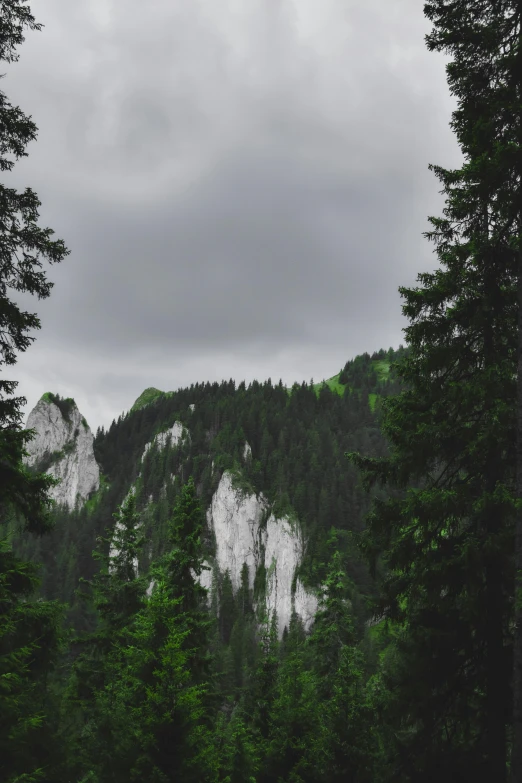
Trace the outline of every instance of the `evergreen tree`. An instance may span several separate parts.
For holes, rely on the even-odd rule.
[[[492,781],[506,779],[505,725],[509,707],[505,643],[509,613],[508,596],[510,521],[512,517],[513,409],[506,394],[513,386],[513,333],[510,306],[513,300],[512,269],[505,270],[503,237],[488,237],[483,230],[482,213],[470,197],[467,204],[470,227],[466,243],[452,245],[439,237],[439,254],[446,269],[418,277],[424,286],[412,290],[400,289],[407,302],[403,310],[412,322],[406,330],[412,353],[397,369],[409,389],[383,402],[383,430],[392,445],[392,456],[381,459],[351,457],[365,471],[368,488],[380,481],[400,490],[387,501],[376,500],[362,548],[374,562],[378,553],[384,554],[391,573],[385,582],[380,610],[408,627],[402,651],[408,659],[400,686],[405,700],[398,708],[401,714],[410,716],[411,725],[402,727],[398,751],[405,759],[415,757],[413,777],[438,759],[439,769],[462,775],[488,767]],[[426,684],[425,690],[411,687],[413,666],[420,667],[414,681]],[[450,193],[453,172],[438,171]],[[451,231],[448,220],[439,223],[440,234]],[[463,209],[462,191],[454,197]],[[405,494],[400,492],[411,483],[417,485]],[[450,200],[446,213],[455,216]]]
[[[468,162],[457,172],[433,167],[448,196],[444,219],[429,218],[436,230],[425,235],[435,241],[443,269],[419,277],[422,287],[401,290],[411,324],[406,331],[411,352],[397,369],[408,390],[383,402],[383,430],[392,445],[392,457],[380,461],[351,457],[366,473],[368,487],[382,481],[400,490],[389,500],[376,502],[362,546],[371,559],[384,552],[391,573],[385,582],[381,611],[404,625],[399,647],[404,662],[397,686],[401,693],[395,715],[401,726],[397,749],[403,771],[412,779],[437,759],[439,776],[445,770],[460,779],[486,772],[489,780],[506,780],[506,723],[509,710],[508,643],[512,521],[514,512],[515,419],[514,414],[517,337],[517,214],[514,204],[512,141],[506,119],[514,98],[499,100],[490,61],[502,60],[500,49],[510,26],[497,3],[428,3],[425,11],[443,31],[428,40],[430,47],[457,51],[456,62],[448,66],[449,82],[461,100],[452,122]],[[502,100],[507,114],[497,123]],[[426,685],[423,690],[409,686],[413,680]],[[503,60],[512,64],[512,53]]]
[[[317,697],[317,679],[315,674],[306,664],[306,657],[304,647],[300,640],[298,621],[294,616],[286,641],[286,653],[278,669],[273,699],[270,708],[270,727],[266,751],[264,774],[260,779],[267,782],[274,780],[313,781],[313,772],[318,760],[310,751],[311,744],[317,750],[316,738],[319,732],[319,705]]]
[[[373,718],[366,705],[363,684],[364,657],[356,644],[355,622],[352,615],[353,609],[348,597],[349,587],[340,552],[335,550],[329,566],[319,611],[316,615],[312,632],[307,643],[312,650],[314,671],[317,676],[317,694],[319,705],[318,729],[309,739],[307,745],[310,749],[309,764],[315,771],[315,780],[333,781],[352,781],[360,783],[373,781],[372,764],[373,753],[371,729]]]
[[[168,529],[167,552],[150,569],[154,584],[150,599],[123,631],[117,645],[108,656],[106,685],[98,696],[99,709],[114,739],[112,752],[101,771],[101,778],[117,781],[142,780],[144,776],[153,783],[183,780],[187,782],[216,779],[216,764],[210,731],[209,674],[209,615],[205,605],[206,592],[197,579],[203,569],[201,539],[203,517],[192,477],[183,487],[175,505]],[[130,566],[133,556],[131,552],[124,560]]]
[[[192,475],[182,488],[174,508],[172,519],[169,524],[166,555],[159,561],[158,569],[152,568],[151,574],[158,573],[164,581],[170,598],[177,603],[176,613],[187,633],[185,644],[186,648],[191,650],[191,673],[195,683],[205,682],[208,676],[210,662],[208,654],[208,643],[211,623],[207,606],[207,592],[198,579],[207,567],[203,564],[202,537],[204,518],[202,509],[197,494]]]
[[[242,704],[238,704],[234,709],[228,722],[222,712],[218,717],[215,728],[215,740],[220,747],[219,780],[228,783],[257,783],[257,775],[261,767],[261,761],[259,753],[259,748],[247,725],[248,722]]]
[[[91,581],[82,580],[84,601],[91,601],[99,620],[95,631],[77,638],[75,643],[80,649],[73,665],[65,697],[63,735],[68,747],[72,773],[77,774],[101,768],[112,763],[114,738],[116,730],[106,710],[102,708],[105,689],[110,686],[112,674],[110,670],[114,647],[120,649],[144,602],[146,586],[145,578],[138,575],[137,563],[144,541],[140,528],[140,519],[135,507],[135,493],[131,491],[114,515],[115,525],[105,538],[99,539],[104,549],[93,553],[94,558],[100,562],[100,570]]]
[[[207,691],[205,683],[197,684],[193,675],[193,653],[186,644],[191,633],[179,612],[183,598],[173,598],[169,584],[161,578],[157,583],[147,604],[123,632],[107,656],[105,666],[107,677],[105,687],[97,694],[97,707],[103,723],[110,732],[110,753],[104,755],[102,764],[98,766],[100,781],[110,780],[119,783],[147,780],[151,783],[175,783],[180,780],[192,783],[216,780],[217,761],[208,724]]]
[[[2,780],[11,783],[22,780],[28,783],[41,780],[49,780],[59,765],[54,734],[54,715],[48,713],[54,706],[48,692],[49,676],[57,660],[61,642],[60,631],[63,609],[57,603],[31,600],[39,582],[38,569],[34,564],[22,561],[13,552],[4,539],[0,544],[0,775]]]
[[[492,2],[475,3],[470,0],[462,0],[457,4],[431,2],[426,4],[425,13],[435,26],[427,40],[429,49],[451,53],[454,59],[447,67],[449,88],[459,98],[459,108],[453,115],[453,126],[464,153],[473,163],[473,180],[478,189],[485,188],[494,193],[493,212],[497,236],[503,235],[503,241],[509,252],[503,254],[502,272],[508,271],[518,284],[516,307],[518,313],[516,350],[518,361],[516,398],[517,402],[516,430],[517,434],[515,495],[517,499],[515,550],[516,555],[515,570],[517,591],[522,572],[522,432],[522,167],[520,151],[522,143],[522,17],[520,3],[516,1],[503,3]],[[514,647],[514,692],[512,781],[522,780],[522,603],[517,600]],[[494,724],[493,705],[489,705],[490,726],[487,732],[493,737],[496,733],[497,758],[504,740]],[[489,575],[490,585],[499,579],[492,566]],[[511,326],[506,324],[503,330],[505,335]],[[494,774],[500,774],[500,762]],[[496,610],[490,601],[491,613]],[[500,656],[499,646],[496,665]]]
[[[45,687],[60,645],[60,611],[56,604],[31,600],[39,582],[36,568],[15,555],[1,529],[0,545],[0,777],[9,783],[16,780],[33,781],[44,779],[49,774],[50,744],[48,701],[45,697]],[[43,298],[48,297],[52,286],[41,269],[43,258],[52,263],[60,262],[68,253],[62,241],[51,241],[52,231],[37,226],[39,202],[35,193],[28,188],[22,193],[0,184],[0,366],[16,364],[16,353],[25,351],[34,339],[28,332],[41,326],[36,315],[22,311],[18,303],[9,296],[9,289]],[[23,464],[26,445],[33,433],[21,429],[21,408],[26,398],[12,396],[18,383],[4,378],[0,380],[0,516],[2,527],[9,522],[20,525],[24,532],[41,535],[51,528],[49,489],[54,483],[50,477],[30,472]],[[36,125],[0,91],[0,171],[11,171],[16,161],[26,156],[26,145],[36,138]],[[40,30],[26,3],[2,0],[0,4],[0,61],[9,63],[18,61],[16,49],[24,40],[24,29]]]
[[[253,674],[251,687],[246,698],[246,710],[252,717],[252,727],[254,732],[259,738],[258,742],[262,752],[266,752],[266,744],[270,731],[270,715],[275,695],[276,678],[279,667],[279,644],[277,636],[277,630],[273,623],[265,622],[261,628],[261,638],[259,643],[260,653],[256,668]]]

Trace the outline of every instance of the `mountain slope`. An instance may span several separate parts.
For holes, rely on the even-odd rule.
[[[366,618],[363,597],[373,589],[366,567],[357,556],[354,536],[361,530],[368,501],[357,476],[344,457],[344,451],[356,450],[375,455],[386,453],[378,427],[378,401],[399,388],[395,379],[385,371],[398,354],[391,350],[349,361],[332,383],[294,385],[291,389],[268,382],[198,384],[172,393],[142,394],[137,405],[105,431],[99,430],[94,441],[94,453],[101,470],[100,487],[84,505],[74,511],[56,509],[56,530],[47,542],[40,542],[30,554],[44,563],[43,593],[71,603],[71,622],[88,628],[90,621],[73,596],[79,577],[90,578],[97,567],[91,556],[97,537],[113,525],[112,514],[133,486],[147,541],[139,571],[146,572],[151,562],[162,554],[167,522],[181,485],[193,474],[208,520],[204,543],[218,593],[226,571],[236,584],[244,561],[251,564],[249,579],[259,607],[277,609],[280,635],[298,599],[303,621],[307,626],[334,547],[341,547],[354,589],[354,600],[361,626]],[[249,552],[230,554],[225,535],[244,536],[248,527],[252,543]],[[237,510],[224,526],[220,521],[224,512],[217,510],[220,504]],[[240,510],[249,504],[253,510],[250,518]]]

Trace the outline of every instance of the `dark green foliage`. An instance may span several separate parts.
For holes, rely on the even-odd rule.
[[[49,767],[57,763],[58,752],[52,731],[52,723],[49,719],[49,709],[56,706],[47,690],[49,673],[56,662],[60,649],[59,631],[63,610],[56,602],[37,602],[32,599],[39,581],[37,567],[16,557],[6,541],[0,542],[0,778],[7,783],[17,780],[32,781],[48,779]]]
[[[66,722],[63,729],[69,751],[70,774],[84,774],[91,767],[98,769],[109,763],[113,753],[112,747],[113,731],[112,724],[103,707],[104,694],[111,681],[114,650],[129,631],[136,616],[144,603],[146,586],[145,579],[137,574],[136,564],[144,542],[139,517],[135,510],[135,500],[132,492],[116,513],[114,533],[99,541],[104,551],[93,552],[94,557],[102,566],[91,582],[83,580],[81,596],[84,603],[90,601],[97,617],[96,631],[78,636],[75,641],[76,655],[66,692],[65,705]]]
[[[158,582],[146,607],[141,610],[109,655],[107,661],[107,685],[98,696],[97,701],[103,723],[110,732],[111,741],[101,767],[100,779],[125,782],[146,780],[152,783],[164,783],[182,780],[188,783],[214,779],[214,755],[210,734],[205,721],[205,686],[195,684],[191,671],[193,655],[187,640],[191,632],[180,620],[181,599],[173,599],[167,582]]]
[[[391,456],[381,461],[352,456],[352,461],[365,470],[367,487],[380,483],[392,490],[388,499],[375,502],[362,546],[371,562],[382,554],[390,571],[383,586],[379,610],[400,625],[396,641],[397,663],[386,675],[386,684],[395,697],[388,703],[388,718],[395,727],[397,771],[406,780],[471,779],[506,780],[507,724],[511,710],[510,676],[516,447],[517,295],[520,196],[512,184],[516,175],[513,119],[520,126],[520,97],[515,97],[514,30],[520,34],[520,13],[505,17],[503,4],[460,1],[456,3],[426,3],[425,13],[437,25],[427,45],[456,55],[448,69],[448,82],[460,101],[452,124],[467,160],[457,172],[431,166],[443,184],[446,197],[445,218],[429,218],[435,230],[425,235],[436,243],[441,268],[434,273],[420,275],[417,289],[401,289],[410,326],[405,331],[411,353],[396,369],[406,388],[398,397],[383,402],[382,429],[391,446]]]
[[[167,593],[176,604],[175,614],[179,614],[181,626],[186,633],[185,645],[191,652],[192,675],[195,682],[202,682],[207,674],[209,662],[207,652],[210,623],[206,606],[207,592],[197,579],[207,567],[203,563],[203,553],[201,540],[204,518],[200,502],[197,497],[193,477],[189,478],[178,496],[168,528],[167,552],[151,570],[151,576],[164,580]]]
[[[53,719],[50,715],[54,706],[50,684],[51,673],[59,651],[61,610],[55,602],[35,601],[34,595],[39,583],[37,568],[14,553],[6,530],[16,530],[27,540],[27,533],[42,535],[51,527],[49,489],[53,483],[52,478],[27,470],[22,462],[31,433],[21,430],[21,406],[26,402],[24,398],[12,396],[18,383],[3,379],[0,384],[0,778],[7,783],[52,780],[57,764]],[[60,262],[68,252],[61,241],[51,241],[52,231],[37,226],[39,201],[30,188],[21,193],[0,184],[0,367],[16,364],[17,353],[26,350],[34,338],[28,332],[41,326],[37,316],[21,310],[18,302],[9,297],[10,290],[35,295],[40,299],[48,297],[52,285],[41,270],[43,258],[51,263]],[[25,147],[36,138],[36,126],[19,108],[11,105],[4,93],[0,91],[0,171],[11,171],[17,159],[26,156]],[[1,0],[0,5],[0,61],[15,62],[18,58],[16,47],[24,41],[24,29],[39,29],[27,6],[20,2]]]
[[[494,704],[496,726],[504,726],[509,710],[507,633],[511,535],[514,446],[512,336],[510,318],[513,290],[509,273],[504,273],[497,238],[489,240],[481,234],[481,223],[472,224],[462,244],[440,243],[443,270],[418,278],[424,286],[411,290],[401,289],[411,323],[406,331],[412,353],[397,369],[407,388],[400,396],[384,401],[382,427],[392,447],[391,457],[380,460],[352,456],[353,461],[365,470],[369,487],[380,481],[398,490],[387,501],[376,501],[362,545],[371,562],[382,553],[391,572],[384,584],[379,610],[394,620],[407,623],[409,631],[399,647],[405,665],[391,686],[396,694],[402,688],[396,718],[399,723],[399,752],[405,752],[402,769],[411,779],[437,762],[438,769],[463,776],[494,762],[484,734]],[[450,172],[438,172],[450,190]],[[503,740],[504,771],[506,746]]]
[[[489,746],[488,773],[497,780],[505,780],[505,694],[493,671],[501,665],[504,649],[500,616],[506,593],[511,603],[518,595],[522,570],[522,352],[522,61],[522,16],[520,2],[476,2],[462,0],[454,5],[428,1],[424,12],[435,26],[426,40],[429,49],[449,53],[453,58],[447,67],[449,89],[458,99],[458,108],[453,114],[452,126],[467,162],[461,171],[451,173],[455,192],[453,203],[459,210],[456,217],[469,223],[470,203],[474,198],[477,205],[474,221],[483,216],[485,240],[476,244],[484,288],[485,312],[494,306],[487,287],[494,281],[496,328],[500,333],[488,346],[492,353],[500,341],[505,349],[491,360],[486,357],[484,365],[492,386],[495,374],[500,381],[499,364],[505,362],[505,387],[500,392],[490,387],[489,395],[501,410],[498,399],[503,397],[504,417],[498,422],[497,444],[485,445],[491,467],[484,487],[486,494],[481,525],[488,529],[488,550],[494,541],[493,530],[507,533],[505,521],[507,508],[513,503],[515,535],[511,546],[497,547],[502,553],[510,550],[515,543],[515,559],[510,558],[512,587],[505,584],[506,565],[501,557],[487,556],[485,612],[490,618],[488,625],[488,681],[485,728]],[[509,623],[514,628],[513,663],[513,704],[511,777],[514,782],[522,779],[522,607],[517,599],[515,615]],[[517,443],[511,454],[512,464],[495,464],[511,439]],[[512,438],[505,436],[506,410],[512,414]],[[449,225],[441,220],[438,228],[448,236]],[[499,505],[501,509],[500,519],[494,519]]]
[[[74,740],[69,739],[72,774],[84,775],[90,770],[97,780],[132,781],[146,779],[157,783],[182,779],[187,782],[214,779],[214,752],[208,725],[208,628],[210,624],[205,603],[206,592],[193,577],[202,570],[200,540],[202,517],[193,482],[189,479],[178,498],[168,530],[167,553],[151,568],[152,594],[145,603],[145,580],[136,574],[136,564],[143,541],[133,493],[129,496],[117,516],[115,530],[110,555],[99,555],[103,567],[92,583],[94,605],[100,617],[98,631],[82,641],[83,652],[75,662],[68,690],[68,715],[76,709],[78,726]]]
[[[311,540],[300,578],[316,584],[328,573],[328,563],[337,547],[343,550],[343,565],[360,590],[371,594],[371,584],[348,530],[358,530],[366,502],[356,480],[346,483],[341,448],[354,443],[374,454],[382,453],[383,443],[365,395],[340,396],[326,388],[317,395],[311,385],[296,386],[291,394],[268,383],[206,385],[177,392],[116,421],[107,433],[98,431],[94,447],[107,479],[93,501],[71,513],[55,512],[56,531],[38,548],[17,540],[19,550],[43,562],[43,594],[63,597],[69,602],[69,621],[84,640],[73,645],[74,664],[63,711],[62,731],[68,751],[70,776],[120,774],[123,780],[152,764],[163,770],[163,750],[158,756],[151,745],[153,736],[173,736],[152,694],[171,685],[161,662],[169,654],[178,674],[172,676],[172,688],[187,688],[187,713],[175,713],[185,728],[178,738],[187,759],[192,758],[195,770],[221,768],[221,775],[254,775],[267,780],[277,770],[320,775],[306,749],[313,746],[327,771],[326,724],[312,655],[295,618],[282,646],[277,642],[274,619],[268,620],[264,642],[253,605],[264,596],[266,577],[263,566],[250,576],[245,565],[239,589],[235,593],[226,574],[216,588],[215,619],[208,616],[204,591],[193,581],[204,556],[212,555],[215,545],[206,528],[202,507],[207,507],[225,468],[234,470],[234,482],[247,492],[263,491],[279,514],[286,512],[303,520]],[[111,519],[112,510],[127,493],[131,481],[146,547],[136,552],[140,573],[162,585],[164,597],[155,607],[155,621],[139,601],[120,617],[119,628],[109,634],[98,608],[73,596],[79,577],[105,585],[113,599],[135,589],[134,583],[109,589],[108,540],[103,543],[102,560],[92,560],[91,551]],[[191,433],[179,445],[152,446],[141,462],[144,445],[179,420]],[[356,589],[353,596],[354,632],[359,639],[367,613]],[[304,661],[306,665],[289,702],[285,688]],[[384,395],[387,382],[371,370],[369,387]],[[150,726],[150,733],[138,736],[135,724],[127,725],[129,714]],[[201,759],[192,753],[191,738],[203,731]],[[289,712],[296,713],[290,734],[279,734]],[[245,440],[252,446],[253,460],[243,458]],[[107,618],[113,616],[114,601],[108,600]],[[107,688],[114,680],[126,684],[120,689]],[[103,648],[110,635],[117,646]],[[290,656],[289,638],[298,639]],[[311,703],[314,709],[311,722],[306,715]],[[237,750],[238,760],[232,764],[233,748]]]

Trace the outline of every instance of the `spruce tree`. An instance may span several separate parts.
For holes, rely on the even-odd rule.
[[[99,539],[101,550],[93,553],[101,568],[91,581],[82,579],[79,592],[82,601],[90,601],[98,619],[97,627],[92,633],[79,636],[74,642],[77,650],[65,696],[65,708],[63,733],[67,744],[72,774],[84,773],[90,769],[100,769],[111,763],[113,738],[116,730],[106,710],[102,708],[105,690],[111,682],[111,663],[115,648],[119,650],[145,601],[146,579],[138,574],[137,564],[144,542],[139,515],[136,510],[134,493],[132,490],[113,515],[115,521],[114,530],[107,530],[107,536]]]
[[[9,539],[1,537],[0,546],[0,777],[9,783],[15,780],[36,781],[49,774],[50,746],[49,726],[44,687],[60,646],[60,611],[55,603],[34,601],[33,595],[39,583],[37,568],[14,555]],[[62,241],[51,241],[52,230],[40,228],[38,224],[40,202],[31,188],[21,192],[0,184],[0,367],[15,364],[17,353],[25,351],[34,339],[28,332],[41,326],[36,314],[25,312],[10,294],[11,290],[47,299],[52,286],[42,269],[42,259],[52,263],[60,262],[68,253]],[[2,524],[16,523],[25,531],[40,536],[52,527],[51,502],[48,492],[54,482],[49,476],[33,473],[24,466],[25,444],[32,438],[32,433],[21,429],[23,397],[13,396],[18,383],[3,377],[0,381],[0,517]],[[26,147],[36,137],[37,129],[34,123],[0,91],[0,172],[10,172],[19,158],[27,156]],[[12,0],[0,0],[0,61],[10,63],[18,61],[17,47],[24,41],[24,30],[40,30],[26,3]]]
[[[210,663],[208,652],[209,636],[211,623],[207,605],[207,590],[200,584],[199,577],[208,567],[203,564],[202,537],[204,522],[204,517],[192,475],[183,486],[177,500],[169,523],[166,552],[152,572],[161,575],[169,595],[177,604],[176,612],[187,633],[185,645],[191,652],[191,671],[195,682],[205,682],[208,675]]]
[[[522,568],[522,241],[522,11],[520,0],[505,2],[462,0],[458,3],[428,2],[425,7],[425,15],[434,23],[434,31],[427,37],[428,49],[450,53],[454,59],[447,67],[448,81],[452,93],[458,97],[460,107],[453,115],[453,126],[464,153],[474,164],[474,180],[478,188],[485,185],[495,191],[492,209],[498,235],[503,234],[503,240],[509,251],[504,254],[504,269],[510,267],[513,279],[517,281],[516,308],[518,312],[516,353],[518,366],[515,370],[517,379],[516,400],[516,472],[514,493],[517,500],[515,544],[515,585],[516,605],[514,647],[514,691],[512,781],[522,780],[522,604],[518,598]],[[491,584],[497,577],[490,570]],[[491,724],[490,734],[496,730]]]
[[[319,702],[317,696],[317,677],[306,663],[306,653],[299,631],[299,622],[294,614],[286,641],[286,653],[278,668],[273,697],[270,706],[269,733],[266,745],[266,757],[264,773],[260,778],[263,783],[275,780],[313,781],[313,769],[318,761],[314,753],[310,754],[311,745],[317,751],[316,739],[320,729],[319,716]]]
[[[109,746],[93,767],[98,772],[100,781],[110,780],[119,783],[136,780],[146,780],[150,783],[175,783],[180,780],[192,783],[215,780],[217,761],[208,722],[207,687],[205,682],[194,682],[194,653],[187,644],[190,632],[180,613],[181,598],[174,599],[166,581],[159,578],[147,603],[121,633],[104,660],[106,683],[95,697],[100,724],[105,727]]]
[[[403,310],[411,322],[406,331],[411,352],[397,369],[408,390],[383,402],[383,430],[391,445],[391,458],[373,461],[352,455],[352,461],[365,470],[368,487],[380,482],[396,488],[394,498],[375,502],[362,548],[373,561],[383,552],[389,569],[380,610],[403,625],[404,633],[400,646],[405,664],[398,686],[404,696],[395,713],[402,725],[397,748],[401,768],[412,778],[436,758],[440,769],[455,775],[487,774],[488,780],[506,780],[506,722],[509,711],[508,648],[512,523],[515,507],[515,424],[517,325],[518,230],[512,126],[513,95],[499,95],[496,81],[503,40],[520,22],[504,20],[499,4],[462,2],[426,4],[425,12],[444,32],[427,39],[430,47],[456,51],[456,60],[448,68],[449,82],[461,101],[452,121],[467,161],[458,172],[433,167],[447,194],[445,218],[429,218],[435,230],[425,235],[436,243],[442,269],[419,277],[420,287],[400,290],[406,301]],[[416,681],[426,683],[425,691],[408,687],[413,667],[417,667]],[[512,90],[513,57],[504,60]],[[399,716],[410,713],[410,726]]]
[[[341,554],[337,549],[332,556],[324,586],[322,599],[307,645],[311,651],[314,671],[317,676],[316,692],[319,709],[318,729],[308,740],[309,754],[308,763],[315,771],[315,779],[319,781],[352,781],[360,783],[373,781],[372,766],[373,749],[371,728],[374,717],[367,709],[363,686],[363,655],[357,645],[352,603],[349,598],[350,586],[342,562]]]
[[[446,212],[453,220],[466,206],[469,222],[462,242],[451,243],[452,223],[434,219],[439,256],[445,269],[419,276],[422,287],[400,290],[406,301],[403,310],[412,323],[406,330],[411,352],[396,369],[408,389],[397,397],[384,399],[382,427],[391,444],[391,457],[376,460],[353,455],[351,460],[364,469],[368,488],[380,482],[400,490],[387,501],[376,500],[362,548],[374,563],[378,553],[383,554],[390,572],[385,581],[381,612],[405,625],[410,665],[420,666],[415,680],[426,684],[426,690],[409,688],[413,670],[404,668],[402,714],[416,715],[409,730],[404,725],[398,748],[405,769],[415,754],[414,776],[423,765],[427,770],[435,757],[448,772],[488,768],[491,780],[505,780],[506,760],[505,727],[509,701],[505,647],[509,613],[509,566],[513,477],[513,364],[515,331],[513,315],[513,262],[506,271],[505,256],[510,252],[503,238],[485,233],[482,203],[462,187],[471,173],[465,168],[458,173],[460,190],[453,186],[457,173],[437,170],[449,195]]]

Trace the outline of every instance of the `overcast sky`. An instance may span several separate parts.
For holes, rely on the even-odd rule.
[[[93,430],[127,410],[146,386],[171,391],[198,381],[283,379],[283,383],[329,377],[356,355],[404,343],[399,285],[414,285],[417,274],[438,264],[432,245],[421,234],[429,228],[426,216],[442,214],[441,186],[427,165],[458,166],[462,158],[448,124],[456,104],[447,87],[443,55],[427,52],[423,36],[431,29],[420,0],[40,0],[32,1],[33,13],[45,26],[41,32],[28,32],[17,64],[3,67],[2,89],[39,127],[39,135],[5,184],[34,188],[42,202],[40,225],[52,227],[72,252],[62,264],[48,269],[56,287],[46,302],[27,301],[27,309],[38,310],[43,325],[35,342],[8,373],[28,400],[27,413],[45,390],[74,397]]]

